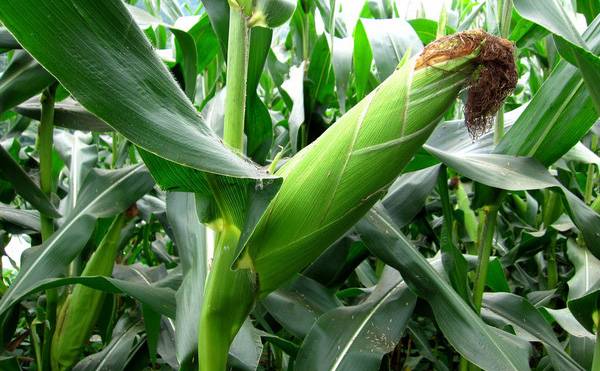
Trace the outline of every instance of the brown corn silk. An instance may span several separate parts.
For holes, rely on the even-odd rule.
[[[518,79],[514,58],[514,47],[508,40],[491,35],[481,30],[471,30],[438,39],[427,46],[417,60],[416,69],[434,65],[443,61],[455,58],[473,53],[479,47],[480,51],[474,61],[480,65],[469,84],[468,96],[464,111],[465,115],[465,123],[470,133],[474,138],[480,136],[490,129],[495,115],[504,101],[515,87]]]

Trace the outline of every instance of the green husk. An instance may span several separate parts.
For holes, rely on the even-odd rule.
[[[466,35],[470,44],[466,46],[460,44],[464,38],[458,36],[441,43],[443,48],[448,48],[451,52],[429,51],[430,59],[404,61],[395,72],[376,89],[343,116],[319,138],[287,162],[276,174],[283,177],[283,184],[245,244],[243,252],[236,262],[236,268],[250,269],[258,274],[259,295],[263,296],[276,289],[304,268],[362,217],[385,192],[387,188],[426,140],[443,115],[454,103],[459,92],[468,84],[481,63],[480,54],[490,40],[488,35],[479,30]]]
[[[57,321],[57,327],[52,340],[51,361],[53,370],[70,370],[80,358],[84,345],[89,339],[98,318],[105,295],[104,292],[80,285],[75,285],[73,291],[62,305]],[[82,276],[111,276],[115,259],[118,252],[121,232],[127,217],[124,213],[115,218],[107,233],[85,267]]]

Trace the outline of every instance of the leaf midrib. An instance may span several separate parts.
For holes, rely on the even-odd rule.
[[[19,288],[33,270],[31,268],[39,264],[51,249],[62,236],[77,221],[86,214],[87,211],[108,193],[109,193],[116,187],[143,168],[142,166],[139,166],[112,184],[103,191],[93,200],[77,214],[66,224],[61,229],[53,239],[49,245],[44,248],[44,249],[32,264],[31,264],[29,269],[25,271],[23,276],[11,287],[9,292],[2,298],[0,306],[0,314],[4,312],[12,303],[14,294]]]
[[[486,334],[490,344],[492,344],[498,350],[497,354],[501,354],[507,364],[510,365],[513,370],[520,370],[512,361],[512,358],[506,354],[500,345],[496,343],[492,336],[490,336],[489,332],[482,320],[478,317],[479,320],[474,320],[473,324],[479,327],[482,332]],[[404,239],[403,235],[397,230],[396,226],[389,223],[385,217],[379,213],[377,209],[373,208],[370,212],[374,215],[389,228],[397,238],[401,240]],[[459,306],[463,306],[464,312],[468,312],[470,316],[474,316],[474,312],[470,309],[462,299],[457,299],[456,301]],[[440,280],[441,283],[445,292],[452,293],[453,289],[443,280]],[[427,268],[437,275],[429,263],[427,263]]]

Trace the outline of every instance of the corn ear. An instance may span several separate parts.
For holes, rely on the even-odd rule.
[[[481,62],[479,56],[491,37],[480,30],[445,41],[441,46],[451,48],[450,52],[429,51],[430,60],[421,58],[403,62],[391,76],[343,116],[319,138],[287,162],[277,173],[284,179],[281,187],[245,243],[244,248],[234,267],[250,269],[258,274],[259,294],[263,296],[274,290],[304,268],[362,217],[385,192],[387,188],[426,140],[443,115],[454,103],[459,92],[468,84]],[[469,39],[471,43],[463,48],[461,44],[463,39]],[[512,59],[512,45],[508,52]]]
[[[62,306],[57,319],[57,328],[53,335],[51,351],[51,358],[52,370],[70,370],[79,359],[84,345],[90,337],[101,310],[105,294],[104,292],[80,285],[75,285],[73,291],[67,298]],[[93,276],[100,275],[109,276],[112,272],[115,258],[118,252],[121,232],[127,218],[124,213],[116,217],[100,244],[86,265],[81,276]]]

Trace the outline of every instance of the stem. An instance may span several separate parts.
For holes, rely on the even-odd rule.
[[[507,38],[510,32],[510,28],[512,13],[512,0],[498,0],[498,26],[499,32],[501,37]],[[504,133],[504,104],[500,109],[497,114],[494,126],[494,144],[497,145],[503,137]]]
[[[232,271],[231,265],[236,255],[236,249],[240,235],[238,228],[226,222],[223,229],[219,235],[215,250],[215,255],[205,289],[205,296],[202,305],[199,327],[198,349],[199,371],[226,371],[228,353],[230,345],[253,306],[255,289],[252,274],[249,270]]]
[[[305,73],[307,70],[307,62],[309,59],[309,28],[310,24],[309,19],[309,15],[305,13],[304,14],[303,18],[302,37],[302,45],[303,49],[302,49],[304,65],[305,67]]]
[[[483,218],[482,222],[481,235],[479,239],[479,247],[478,264],[476,272],[476,277],[473,295],[473,301],[476,308],[479,311],[481,307],[482,299],[486,281],[490,256],[492,248],[492,244],[495,231],[498,209],[498,205],[487,205],[482,208]]]
[[[41,114],[40,123],[38,131],[38,146],[40,173],[40,188],[44,194],[50,197],[52,192],[52,158],[53,136],[54,105],[56,86],[53,84],[44,91],[41,98]],[[51,217],[41,214],[41,227],[42,239],[46,240],[51,236],[54,231],[54,225]]]
[[[336,0],[330,0],[330,27],[331,55],[333,56],[334,45],[335,33],[335,25],[336,5]]]
[[[553,228],[551,228],[552,223],[559,217],[562,212],[562,205],[559,194],[553,191],[547,190],[546,193],[546,198],[542,214],[542,221],[550,236],[550,242],[546,248],[547,258],[547,271],[548,289],[554,288],[558,282],[558,271],[556,257],[556,247],[558,232]]]
[[[551,231],[550,242],[547,248],[547,273],[548,289],[552,289],[555,288],[558,282],[558,271],[556,257],[557,231],[553,229]]]
[[[236,256],[236,249],[241,232],[233,223],[234,218],[229,213],[229,208],[219,203],[219,197],[216,197],[219,210],[224,223],[215,247],[214,258],[206,283],[199,324],[198,349],[199,371],[226,371],[229,348],[232,341],[249,313],[254,302],[254,280],[250,271],[232,271],[231,265]],[[249,30],[246,19],[241,9],[230,6],[230,17],[227,60],[227,92],[225,105],[224,142],[238,152],[243,153],[243,143],[248,61],[249,57]],[[216,184],[216,179],[210,177],[211,188],[216,196],[224,191]]]
[[[440,13],[436,34],[436,39],[439,39],[445,36],[446,36],[447,13],[447,10],[445,5],[443,5]]]
[[[589,164],[587,174],[585,191],[584,198],[584,202],[589,205],[592,203],[593,190],[594,186],[594,178],[595,174],[594,170],[595,164]],[[595,153],[598,145],[598,136],[592,135],[591,151]]]
[[[114,169],[116,168],[118,152],[118,134],[115,130],[112,134],[112,153],[111,164],[111,168]]]
[[[453,221],[452,212],[452,208],[450,203],[448,186],[447,173],[447,169],[445,165],[442,165],[438,177],[438,192],[439,192],[442,204],[443,216],[443,224],[442,239],[446,238],[450,241],[452,241],[452,225]]]
[[[53,185],[52,172],[53,123],[54,121],[54,110],[55,94],[57,85],[53,84],[43,91],[41,99],[41,114],[40,123],[38,131],[38,148],[40,165],[40,190],[51,199]],[[51,342],[56,323],[56,313],[58,298],[58,294],[56,289],[48,289],[46,292],[46,318],[48,325],[44,327],[44,331],[42,357],[43,360],[42,369],[46,370],[50,370],[50,360]],[[41,229],[42,241],[48,240],[54,231],[54,225],[52,217],[41,214]]]
[[[441,237],[441,246],[453,244],[453,211],[449,196],[447,166],[442,164],[440,170],[438,177],[438,192],[440,195],[442,205],[443,217],[443,221]],[[463,355],[458,354],[459,358],[460,356],[459,370],[466,371],[469,364],[468,360]]]
[[[596,310],[593,315],[594,322],[596,329],[596,340],[594,350],[593,360],[592,364],[591,371],[600,371],[600,315],[599,311],[600,307],[600,302],[597,301],[596,306]]]
[[[505,108],[501,107],[496,116],[496,119],[494,125],[494,137],[493,135],[494,144],[497,145],[500,141],[502,138],[504,134],[504,109]]]
[[[510,31],[510,27],[512,15],[513,0],[498,0],[498,9],[500,10],[499,15],[499,26],[500,36],[504,38],[508,38]]]
[[[225,108],[224,131],[224,142],[232,148],[240,152],[244,151],[243,150],[244,118],[245,114],[246,93],[248,61],[249,57],[249,29],[247,26],[247,21],[241,10],[230,7],[230,14],[227,63],[227,86]]]

